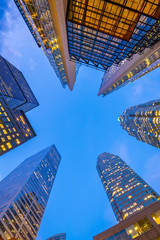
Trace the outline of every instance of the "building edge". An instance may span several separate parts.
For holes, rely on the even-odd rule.
[[[65,0],[50,0],[48,1],[49,5],[51,14],[54,24],[56,34],[58,39],[59,47],[61,54],[63,62],[64,67],[66,74],[68,86],[71,91],[73,90],[76,78],[76,63],[71,61],[70,61],[68,45],[68,41],[66,27],[66,20],[65,15],[66,17],[67,3],[69,1]]]

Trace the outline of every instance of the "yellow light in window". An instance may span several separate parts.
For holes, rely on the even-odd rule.
[[[9,140],[12,138],[8,135],[7,138]]]
[[[11,118],[7,117],[7,120],[10,121],[10,119]]]
[[[24,119],[21,115],[20,118],[23,123],[24,125],[25,123]]]
[[[13,131],[16,132],[16,130],[17,129],[13,128]]]
[[[8,141],[7,145],[9,149],[12,148],[11,142],[10,144]]]
[[[9,133],[5,130],[3,130],[3,133],[5,134]]]
[[[21,144],[20,143],[19,139],[16,139],[17,144]]]
[[[129,199],[133,197],[131,195],[127,197],[129,198]]]
[[[4,128],[4,125],[2,124],[0,124],[0,127],[3,128]]]
[[[6,147],[3,145],[1,145],[2,150],[5,151],[6,151]]]
[[[129,233],[131,234],[133,232],[130,228]]]

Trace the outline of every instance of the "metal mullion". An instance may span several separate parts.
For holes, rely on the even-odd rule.
[[[121,43],[117,43],[116,41],[112,40],[112,42],[118,44],[118,45],[122,45],[124,47],[126,46]],[[106,44],[109,45],[111,44],[105,42],[105,41],[103,42],[106,46]],[[74,33],[72,34],[80,35],[80,33],[76,32],[78,33]],[[97,42],[100,42],[102,40],[97,40]],[[68,32],[71,33],[73,33],[69,30]],[[84,37],[88,38],[90,37],[86,36]],[[73,29],[78,30],[76,28]],[[118,47],[120,50],[122,49]],[[104,40],[106,40],[105,37]],[[86,33],[85,31],[84,33]],[[98,35],[97,37],[99,37]],[[116,38],[116,37],[115,36],[115,38]],[[77,37],[77,39],[78,39],[78,38]]]
[[[15,221],[16,223],[19,227],[19,229],[18,230],[16,228],[13,223],[12,223],[16,231],[17,232],[20,228],[20,227],[22,223],[20,225],[16,218],[13,214],[11,210],[10,211],[10,207],[8,210],[12,217]],[[12,222],[8,215],[7,216],[7,211],[6,213],[7,217],[9,218],[11,222]]]
[[[9,236],[10,235],[12,237],[14,237],[14,234],[12,233],[7,225],[3,220],[3,217],[2,219],[2,223],[4,226]],[[8,218],[6,216],[6,211],[4,215],[2,216],[6,218]],[[8,222],[10,223],[9,220]],[[8,220],[9,219],[7,219],[7,220]],[[5,236],[5,235],[4,234],[4,236]],[[7,238],[6,237],[6,239],[7,239]]]
[[[125,8],[136,13],[140,14],[141,15],[142,14],[146,16],[148,16],[152,18],[156,19],[158,18],[155,18],[151,15],[146,14],[139,11],[135,9],[130,8],[130,7],[125,6],[113,1],[114,0],[103,0],[106,1],[112,4],[117,5],[120,7]]]

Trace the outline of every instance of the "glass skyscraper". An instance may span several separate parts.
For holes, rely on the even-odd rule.
[[[70,61],[69,56],[67,37],[66,26],[66,22],[65,18],[67,7],[67,1],[61,0],[14,0],[16,5],[28,27],[38,46],[42,48],[49,61],[61,83],[64,88],[67,84],[72,91],[76,78],[76,76],[79,66],[80,65]]]
[[[123,129],[127,131],[129,135],[136,137],[139,140],[152,145],[158,148],[160,148],[160,130],[159,126],[160,122],[160,100],[154,100],[146,103],[131,107],[125,110],[123,114],[119,117],[120,123]]]
[[[127,218],[141,210],[145,207],[159,200],[160,200],[159,195],[135,172],[119,157],[115,155],[108,153],[103,153],[98,156],[97,163],[97,170],[101,179],[102,183],[104,187],[113,210],[118,222],[123,220]]]
[[[61,158],[55,146],[53,145],[28,158],[22,163],[14,170],[4,179],[0,183],[0,239],[4,240],[8,240],[14,238],[18,240],[35,240],[37,235],[48,200]]]
[[[83,0],[68,0],[67,23],[68,40],[70,57],[73,61],[78,61],[91,66],[105,71],[113,64],[118,64],[126,58],[130,58],[137,53],[142,53],[145,48],[152,46],[160,40],[160,33],[159,29],[160,23],[159,16],[160,18],[159,3],[157,0],[143,0],[139,1],[133,0],[120,1],[114,0],[91,0],[87,1]]]
[[[25,113],[30,110],[38,106],[39,105],[34,95],[22,73],[15,67],[0,55],[0,155],[1,155],[34,137],[36,135],[30,123],[27,118]]]
[[[98,95],[102,95],[100,94],[106,95],[111,93],[119,89],[136,80],[160,66],[160,42],[158,42],[150,49],[146,49],[142,55],[136,54],[133,56],[132,60],[128,61],[126,59],[121,62],[122,63],[117,66],[111,66],[108,70],[104,75],[102,81],[101,87],[100,87]]]
[[[47,239],[48,240],[66,240],[66,233],[59,233],[61,234],[57,234]]]

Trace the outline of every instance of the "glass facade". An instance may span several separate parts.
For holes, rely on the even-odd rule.
[[[101,179],[102,183],[104,187],[115,215],[118,221],[121,221],[130,216],[134,214],[150,204],[160,199],[158,194],[141,178],[118,156],[108,153],[104,153],[99,155],[97,161],[97,170]]]
[[[35,97],[26,80],[21,72],[10,63],[1,56],[0,57],[0,86],[1,86],[0,90],[0,94],[6,101],[12,109],[17,109],[22,110],[26,112],[39,105]]]
[[[29,25],[32,30],[32,34],[38,43],[42,48],[50,63],[53,68],[63,87],[67,84],[67,79],[64,67],[62,60],[61,52],[60,51],[58,41],[53,22],[48,2],[48,0],[35,0],[37,1],[29,0],[31,1],[25,0],[14,0],[25,21],[27,25]]]
[[[1,96],[0,98],[0,155],[1,155],[20,145],[25,142],[32,138],[36,135],[26,116],[23,112],[23,111],[16,110],[12,110],[7,104]]]
[[[125,110],[123,114],[120,117],[120,125],[121,125],[123,129],[127,131],[129,135],[136,137],[139,140],[154,146],[158,148],[160,148],[160,131],[159,127],[160,119],[160,100],[154,100],[143,104],[131,107]]]
[[[48,240],[66,240],[66,233],[59,233],[61,234],[57,234],[47,239]]]
[[[105,240],[129,240],[134,239],[142,235],[146,232],[153,228],[153,227],[148,218],[146,217],[138,221],[132,225],[128,227],[109,237],[104,239]],[[144,237],[143,239],[145,239]],[[149,237],[148,239],[150,239]]]
[[[5,240],[10,240],[14,238],[17,240],[32,240],[36,239],[39,228],[48,200],[61,158],[57,150],[54,145],[53,145],[32,156],[28,158],[22,163],[3,180],[0,183],[0,239]]]
[[[1,155],[27,141],[32,138],[36,135],[34,131],[25,114],[28,111],[39,105],[34,95],[22,73],[10,63],[1,56],[0,57],[0,155]]]
[[[131,58],[136,53],[143,53],[144,49],[150,47],[160,40],[160,34],[159,29],[160,23],[159,16],[160,18],[159,4],[159,0],[147,0],[135,1],[126,0],[128,1],[106,0],[70,0],[68,4],[67,22],[67,26],[69,50],[71,60],[80,62],[106,71],[112,64],[118,64],[126,58]]]
[[[115,82],[104,92],[103,91],[103,95],[106,95],[113,92],[114,91],[119,89],[122,87],[123,87],[129,83],[133,82],[134,81],[160,66],[160,47],[159,49],[148,57],[143,60],[142,62],[135,66],[135,64],[131,71],[128,71],[128,73],[124,74],[124,76],[119,79]],[[115,67],[117,71],[126,61],[123,61],[120,66],[116,68],[115,66],[110,68],[104,75],[103,80],[102,78],[102,83],[101,87],[112,78],[112,73],[113,75],[116,71],[115,72]]]

